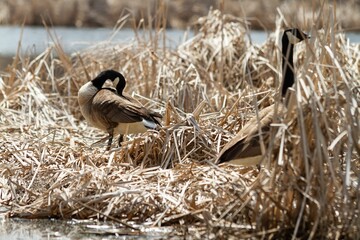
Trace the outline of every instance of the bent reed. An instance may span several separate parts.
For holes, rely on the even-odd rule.
[[[136,229],[133,234],[154,226],[171,226],[174,230],[168,236],[193,234],[194,238],[226,238],[230,236],[280,238],[295,236],[303,238],[327,237],[359,238],[360,226],[359,210],[360,130],[359,114],[360,94],[360,46],[348,42],[343,34],[336,34],[333,27],[311,31],[311,40],[295,49],[297,82],[286,114],[278,117],[279,121],[271,126],[271,142],[266,148],[265,167],[260,169],[225,165],[218,166],[213,163],[222,148],[253,117],[263,108],[279,102],[278,90],[280,86],[281,58],[278,42],[281,36],[284,23],[280,18],[276,31],[260,46],[251,43],[244,21],[215,10],[198,21],[200,28],[197,34],[174,49],[158,45],[166,36],[166,31],[159,31],[155,34],[138,36],[136,41],[126,44],[103,43],[71,56],[64,55],[59,44],[51,47],[32,60],[16,56],[12,65],[1,73],[0,84],[0,204],[8,210],[7,216],[26,218],[96,219],[114,221],[123,226]],[[105,137],[105,133],[87,125],[81,115],[76,98],[79,87],[105,69],[119,70],[127,76],[128,86],[126,90],[147,107],[158,110],[163,116],[162,128],[158,131],[152,131],[129,137],[122,143],[122,147],[104,151],[105,140],[94,146],[90,144]]]

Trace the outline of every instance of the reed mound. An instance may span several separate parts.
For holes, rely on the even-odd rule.
[[[279,101],[277,94],[281,79],[279,42],[283,22],[279,20],[277,29],[262,46],[252,44],[244,22],[232,16],[223,15],[218,11],[211,11],[208,16],[199,19],[200,29],[195,36],[173,49],[160,44],[166,37],[166,31],[146,34],[127,44],[103,43],[71,56],[64,55],[60,45],[54,45],[32,60],[18,56],[0,77],[0,167],[0,204],[8,210],[7,216],[25,218],[96,219],[114,221],[133,229],[133,233],[145,231],[147,227],[170,227],[186,236],[191,233],[194,238],[227,238],[231,236],[279,238],[294,236],[305,238],[359,238],[360,226],[359,210],[360,132],[359,110],[360,98],[360,45],[350,44],[343,34],[335,34],[332,27],[312,32],[312,39],[296,47],[296,70],[297,82],[294,93],[295,97],[287,113],[279,118],[272,128],[273,140],[267,149],[266,158],[261,169],[212,164],[217,154],[245,123],[261,109]],[[115,146],[109,151],[105,151],[105,142],[101,140],[106,134],[87,125],[81,115],[77,103],[77,89],[102,71],[109,68],[121,71],[127,79],[127,92],[131,93],[148,107],[156,109],[164,115],[162,130],[127,136],[121,148]]]

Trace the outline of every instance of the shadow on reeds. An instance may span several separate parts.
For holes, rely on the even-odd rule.
[[[185,237],[190,233],[197,238],[226,238],[230,236],[277,238],[359,238],[359,180],[360,130],[359,115],[360,85],[359,68],[360,46],[348,44],[343,34],[336,34],[329,16],[329,27],[320,30],[312,29],[310,41],[296,48],[296,74],[295,97],[285,116],[279,116],[278,123],[272,126],[273,140],[267,150],[267,156],[261,169],[230,166],[216,166],[212,163],[220,150],[253,115],[261,109],[279,100],[276,93],[280,85],[280,53],[278,45],[284,23],[280,17],[277,29],[262,46],[253,45],[249,40],[246,24],[240,19],[213,11],[199,20],[200,29],[196,35],[173,50],[158,45],[167,35],[159,26],[149,35],[137,36],[134,42],[123,45],[103,43],[72,56],[66,56],[59,45],[45,51],[33,60],[19,59],[0,77],[1,159],[1,203],[9,209],[8,216],[27,218],[93,218],[110,220],[126,226],[172,226],[181,230]],[[163,126],[159,132],[149,131],[143,135],[129,136],[122,146],[106,153],[103,146],[91,147],[92,143],[106,135],[86,125],[81,116],[76,97],[79,87],[106,68],[120,70],[128,80],[127,90],[147,106],[164,113]]]

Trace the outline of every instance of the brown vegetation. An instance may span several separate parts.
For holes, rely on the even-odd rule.
[[[152,226],[173,226],[173,231],[185,235],[190,233],[197,238],[226,238],[233,236],[284,239],[293,235],[303,238],[359,238],[359,191],[360,125],[359,121],[360,87],[360,45],[349,45],[342,34],[335,34],[334,24],[313,32],[311,40],[297,47],[295,99],[288,112],[272,128],[274,141],[267,149],[266,167],[259,169],[228,166],[215,166],[213,162],[221,148],[257,111],[279,100],[275,93],[279,86],[280,52],[277,43],[284,26],[283,19],[279,19],[276,30],[261,47],[249,42],[245,23],[237,18],[214,11],[199,20],[199,33],[173,50],[159,45],[167,31],[160,31],[142,36],[127,45],[100,44],[70,57],[64,54],[59,45],[48,49],[32,61],[18,56],[0,79],[0,204],[9,209],[8,216],[28,218],[91,218],[111,220],[135,229],[132,234],[137,234]],[[165,115],[161,131],[149,131],[145,134],[129,137],[120,148],[104,151],[105,142],[96,146],[91,145],[106,134],[86,125],[79,112],[76,97],[78,87],[108,67],[119,70],[127,77],[128,85],[126,90],[152,109],[157,109]]]
[[[152,21],[148,16],[156,16],[160,6],[165,11],[166,19],[166,26],[172,28],[184,28],[196,22],[199,17],[206,15],[210,8],[222,10],[224,13],[228,13],[238,17],[245,18],[251,23],[248,27],[252,29],[271,30],[275,29],[275,21],[280,9],[287,20],[287,23],[292,24],[296,23],[301,25],[314,23],[314,18],[319,12],[325,12],[323,1],[272,0],[260,0],[256,1],[250,0],[178,0],[174,1],[156,0],[128,0],[124,1],[112,0],[64,0],[60,1],[46,0],[30,0],[25,2],[21,0],[0,0],[0,23],[5,24],[21,24],[24,22],[28,25],[43,25],[43,18],[55,25],[75,26],[79,27],[84,26],[96,26],[113,27],[119,19],[128,13],[137,24],[143,19],[145,22]],[[335,11],[336,24],[347,30],[359,31],[360,13],[360,1],[356,0],[336,0],[330,2],[334,7],[328,11]],[[133,27],[134,21],[130,21],[124,26]],[[317,24],[327,25],[318,21]]]

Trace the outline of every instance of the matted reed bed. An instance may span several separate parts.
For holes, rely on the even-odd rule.
[[[282,32],[280,20],[277,29],[262,46],[251,44],[245,23],[235,17],[223,15],[217,11],[211,11],[208,16],[199,19],[200,31],[175,49],[159,45],[167,31],[145,36],[139,35],[136,40],[127,44],[98,44],[80,53],[68,56],[62,52],[60,44],[49,48],[33,60],[18,57],[0,77],[0,152],[0,204],[8,210],[7,216],[25,218],[96,219],[116,222],[125,227],[134,235],[152,227],[173,228],[169,236],[181,235],[196,238],[226,238],[230,236],[280,238],[295,236],[303,238],[359,238],[360,226],[359,210],[360,134],[359,104],[360,100],[360,46],[349,43],[342,34],[335,34],[335,28],[312,30],[312,38],[296,47],[296,82],[293,100],[286,115],[278,117],[272,127],[272,139],[261,168],[224,165],[216,166],[214,161],[222,146],[228,142],[247,121],[263,108],[279,101],[278,92],[281,77],[279,41]],[[164,114],[161,130],[127,137],[121,148],[114,145],[110,151],[105,151],[106,142],[101,140],[106,134],[87,125],[80,113],[76,97],[78,88],[103,70],[110,68],[121,71],[127,79],[127,92],[131,93],[148,107]]]

